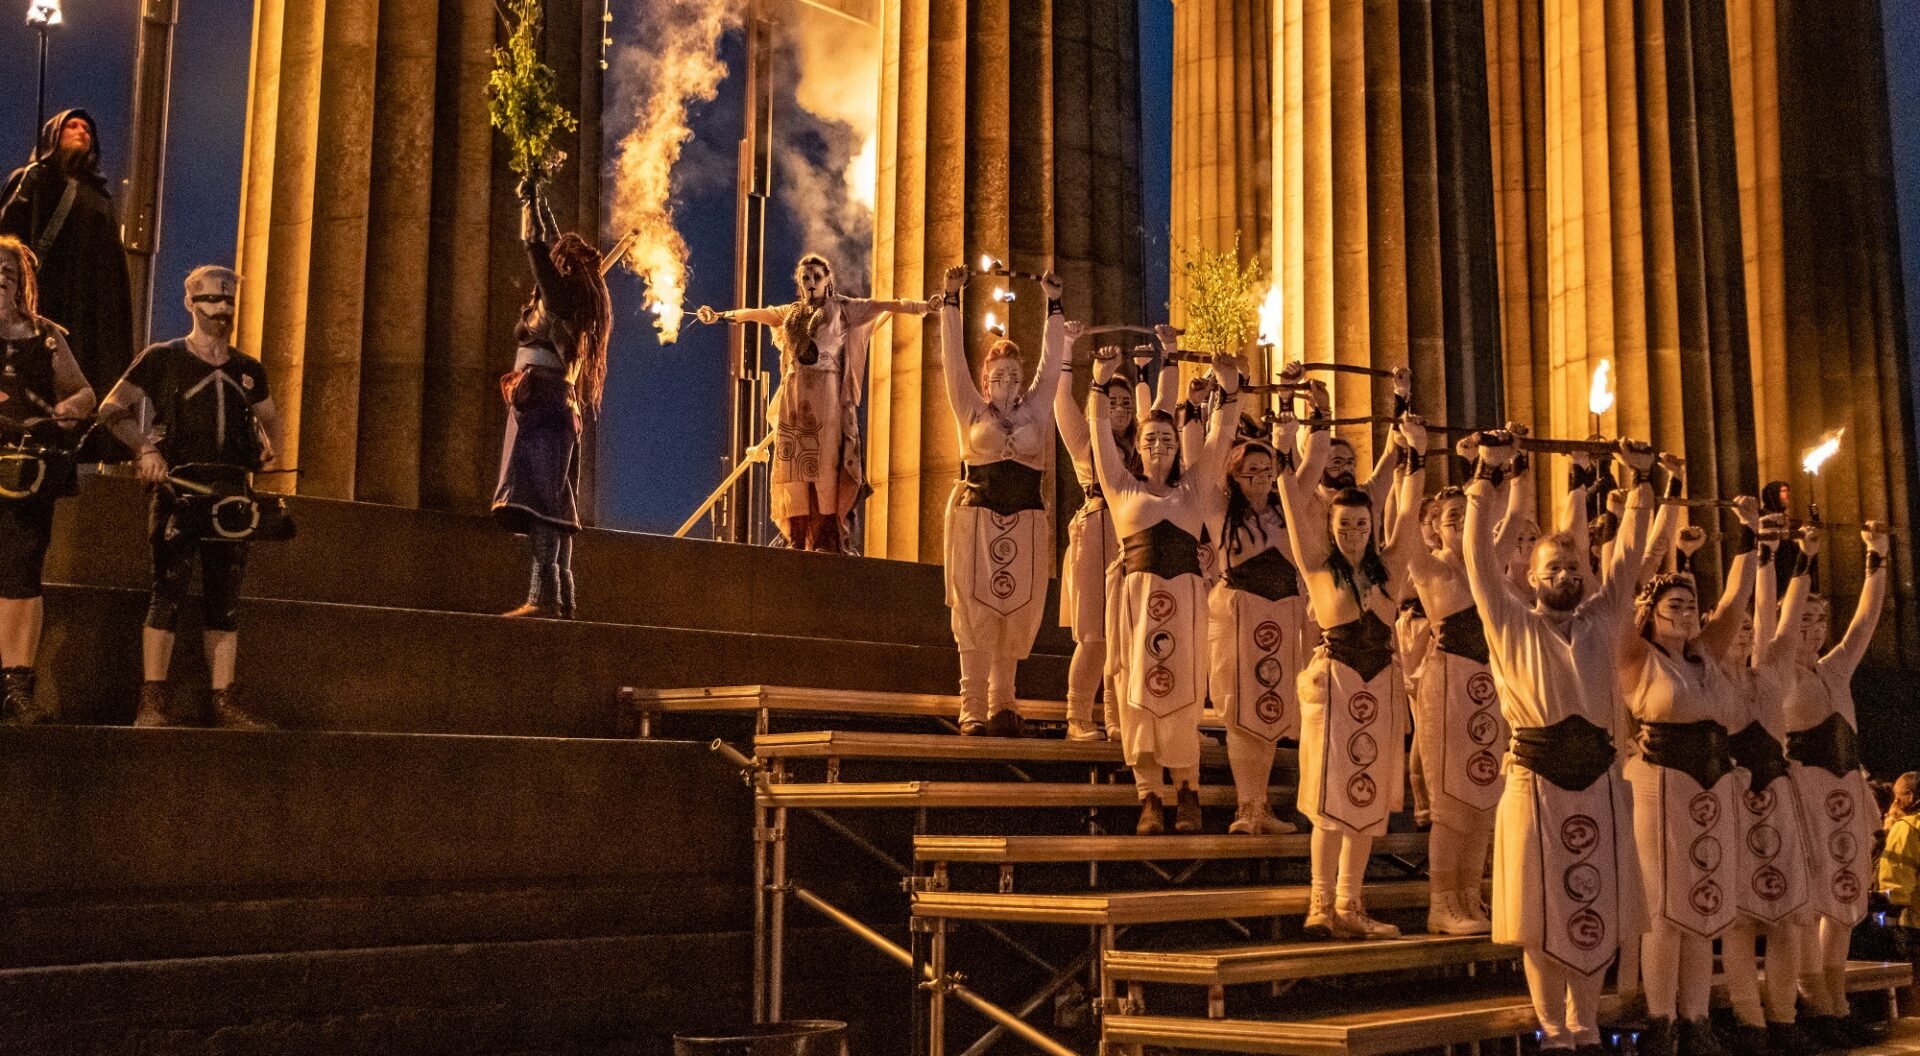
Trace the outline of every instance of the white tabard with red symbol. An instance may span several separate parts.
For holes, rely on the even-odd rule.
[[[1419,741],[1434,818],[1441,823],[1461,829],[1497,807],[1504,784],[1502,761],[1511,733],[1501,711],[1494,679],[1486,664],[1436,648],[1430,650],[1418,678],[1419,695],[1414,707],[1415,735]]]
[[[1298,809],[1317,826],[1376,836],[1384,834],[1389,814],[1402,804],[1405,781],[1404,680],[1397,662],[1385,665],[1369,680],[1351,667],[1328,656],[1323,645],[1298,681],[1301,718]]]
[[[1007,516],[982,507],[950,505],[946,546],[947,600],[953,611],[953,630],[960,649],[981,649],[1022,658],[1029,654],[1044,612],[1049,526],[1044,510],[1022,510]]]
[[[1752,792],[1743,776],[1735,790],[1739,822],[1740,854],[1737,878],[1739,911],[1763,923],[1801,922],[1799,911],[1809,903],[1807,844],[1800,807],[1790,778],[1778,777],[1759,792]]]
[[[1215,706],[1232,725],[1268,742],[1299,735],[1298,677],[1310,652],[1305,646],[1310,627],[1304,594],[1273,601],[1251,592],[1229,588],[1223,580],[1210,593],[1211,692]]]
[[[1827,769],[1795,763],[1789,765],[1789,777],[1797,791],[1809,842],[1809,902],[1815,912],[1850,928],[1866,916],[1869,893],[1873,890],[1872,838],[1878,814],[1864,775],[1856,770],[1837,776]]]
[[[1125,650],[1119,669],[1125,684],[1120,687],[1123,742],[1129,765],[1150,753],[1160,765],[1175,768],[1199,765],[1199,722],[1206,695],[1207,617],[1203,579],[1194,574],[1165,579],[1148,572],[1128,572],[1120,584],[1120,615],[1109,647]]]
[[[1739,824],[1735,799],[1741,771],[1726,772],[1711,789],[1702,789],[1695,778],[1684,772],[1635,759],[1628,764],[1627,773],[1635,787],[1636,827],[1639,833],[1649,914],[1702,937],[1714,938],[1731,923],[1738,907]],[[1642,782],[1652,782],[1657,790],[1658,809],[1645,818],[1640,814],[1649,801],[1642,789]]]
[[[1495,860],[1496,887],[1502,882],[1525,885],[1522,900],[1532,909],[1536,895],[1538,915],[1526,911],[1522,928],[1537,927],[1539,948],[1572,970],[1588,977],[1606,969],[1616,954],[1623,924],[1621,908],[1622,878],[1617,827],[1630,824],[1616,809],[1618,802],[1610,773],[1581,791],[1568,791],[1529,774],[1534,828],[1529,849],[1537,858],[1516,877]],[[1532,947],[1534,935],[1504,934],[1497,908],[1495,941],[1516,941]],[[1496,890],[1496,902],[1504,908],[1511,901]]]

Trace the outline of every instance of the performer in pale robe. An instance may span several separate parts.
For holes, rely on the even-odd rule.
[[[1029,655],[1044,614],[1053,529],[1042,494],[1043,476],[1053,449],[1052,403],[1069,369],[1060,283],[1049,271],[1041,281],[1049,302],[1041,362],[1031,383],[1026,381],[1018,346],[1003,337],[993,342],[984,356],[978,383],[969,372],[959,299],[968,270],[959,266],[948,269],[939,317],[945,389],[958,433],[963,470],[948,504],[945,537],[945,582],[961,670],[961,735],[1020,736],[1022,722],[1015,707],[1017,663]]]
[[[1620,656],[1620,677],[1630,714],[1637,720],[1640,752],[1624,766],[1634,799],[1634,824],[1650,925],[1642,940],[1641,973],[1648,1011],[1648,1028],[1641,1035],[1640,1050],[1646,1056],[1716,1052],[1707,1018],[1713,971],[1713,941],[1733,922],[1739,901],[1739,774],[1733,767],[1728,738],[1748,713],[1736,682],[1720,664],[1750,605],[1757,560],[1750,547],[1734,558],[1725,595],[1709,621],[1701,622],[1695,579],[1684,571],[1651,578],[1636,598],[1636,634],[1625,638]],[[1758,499],[1742,498],[1737,511],[1749,528],[1757,526]],[[1706,537],[1692,528],[1681,549],[1690,555]],[[1678,507],[1664,507],[1663,518]]]
[[[1106,610],[1108,569],[1119,559],[1119,545],[1106,500],[1097,479],[1087,418],[1074,397],[1071,384],[1063,382],[1056,390],[1054,404],[1055,422],[1085,499],[1068,526],[1068,540],[1062,564],[1060,598],[1060,624],[1070,629],[1076,646],[1069,666],[1067,696],[1067,738],[1086,742],[1118,733],[1118,719],[1110,694],[1105,702],[1114,719],[1103,724],[1095,719],[1092,707],[1105,679],[1107,664]],[[1109,424],[1131,473],[1139,473],[1136,445],[1135,396],[1126,378],[1119,373],[1120,357],[1116,354],[1095,355],[1090,395],[1103,394],[1109,403]],[[1069,348],[1073,342],[1073,324],[1069,324]]]
[[[1127,470],[1108,421],[1109,401],[1097,394],[1088,400],[1089,429],[1093,437],[1096,471],[1121,543],[1121,578],[1109,594],[1111,645],[1125,761],[1133,770],[1142,810],[1135,830],[1144,836],[1164,832],[1165,770],[1171,773],[1176,805],[1175,831],[1198,834],[1202,822],[1199,799],[1199,723],[1207,692],[1208,609],[1198,544],[1212,494],[1220,490],[1239,412],[1239,374],[1230,357],[1218,357],[1213,368],[1221,389],[1201,455],[1185,472],[1180,469],[1177,431],[1170,415],[1155,410],[1140,427],[1138,441],[1143,473],[1139,478]]]
[[[1495,830],[1492,938],[1521,947],[1530,994],[1542,1029],[1542,1052],[1601,1056],[1597,1019],[1604,974],[1618,949],[1619,937],[1642,931],[1644,910],[1625,783],[1615,772],[1615,746],[1624,738],[1628,721],[1619,702],[1616,663],[1636,585],[1622,562],[1639,562],[1653,508],[1652,488],[1638,482],[1626,518],[1625,540],[1601,588],[1586,593],[1589,559],[1569,533],[1555,533],[1535,545],[1530,578],[1536,601],[1527,606],[1512,592],[1493,542],[1494,480],[1510,464],[1515,450],[1509,433],[1483,435],[1476,478],[1468,487],[1464,555],[1469,585],[1485,626],[1490,664],[1513,737]],[[1622,444],[1622,458],[1642,480],[1654,462],[1651,448]]]
[[[1352,487],[1337,494],[1325,515],[1313,518],[1307,490],[1288,475],[1280,478],[1285,517],[1307,588],[1310,612],[1322,638],[1298,682],[1300,713],[1298,810],[1313,823],[1311,900],[1304,927],[1309,937],[1385,938],[1399,935],[1398,928],[1367,916],[1361,892],[1374,838],[1385,833],[1389,815],[1401,805],[1405,783],[1405,688],[1393,649],[1392,630],[1410,551],[1422,546],[1417,521],[1425,464],[1426,433],[1418,417],[1407,414],[1393,434],[1392,444],[1406,449],[1396,461],[1399,519],[1386,531],[1383,546],[1375,542],[1375,510],[1366,493]],[[1313,429],[1306,442],[1307,475],[1324,462],[1328,437],[1324,429]]]
[[[1771,565],[1784,554],[1785,514],[1762,518],[1753,613],[1737,635],[1726,665],[1747,707],[1747,723],[1729,738],[1733,759],[1744,775],[1739,807],[1738,914],[1721,939],[1721,957],[1729,1000],[1736,1016],[1735,1052],[1799,1053],[1806,1050],[1795,1019],[1800,933],[1811,920],[1806,825],[1788,771],[1783,744],[1788,733],[1783,696],[1808,591],[1802,589],[1786,610],[1777,610],[1779,580]],[[1763,937],[1766,945],[1766,986],[1762,995],[1755,944]]]
[[[1851,680],[1871,641],[1887,592],[1889,539],[1884,526],[1871,521],[1861,533],[1867,548],[1864,579],[1855,614],[1838,644],[1824,652],[1832,617],[1828,600],[1814,595],[1801,616],[1795,660],[1790,666],[1785,701],[1789,771],[1810,836],[1810,899],[1819,920],[1802,931],[1801,990],[1812,1013],[1802,1023],[1818,1042],[1837,1047],[1870,1040],[1851,1017],[1845,982],[1845,967],[1851,930],[1865,917],[1874,880],[1872,850],[1878,810],[1860,761]],[[1796,594],[1811,591],[1809,542],[1818,547],[1817,536],[1802,542],[1804,569],[1798,568],[1788,590],[1788,608],[1796,606]]]
[[[1299,738],[1298,678],[1312,652],[1303,586],[1276,486],[1277,473],[1292,473],[1289,459],[1296,439],[1291,419],[1280,422],[1274,446],[1256,439],[1237,444],[1228,460],[1225,509],[1209,525],[1211,537],[1220,541],[1219,554],[1225,572],[1209,591],[1211,700],[1225,719],[1228,756],[1237,792],[1237,811],[1230,834],[1270,835],[1292,833],[1294,826],[1275,817],[1268,796],[1279,738]]]
[[[831,265],[821,256],[809,254],[801,259],[794,272],[798,298],[790,304],[716,312],[704,305],[695,313],[701,322],[753,323],[768,326],[781,357],[781,380],[773,399],[769,425],[773,428],[769,496],[772,519],[794,549],[841,553],[848,516],[867,490],[859,425],[859,410],[872,330],[886,313],[920,316],[934,309],[932,302],[872,300],[842,296],[834,287]]]

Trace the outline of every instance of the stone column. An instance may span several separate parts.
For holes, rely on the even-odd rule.
[[[1271,273],[1274,199],[1273,182],[1272,0],[1175,0],[1173,136],[1170,285],[1171,314],[1174,325],[1184,325],[1187,288],[1182,266],[1191,254],[1226,251],[1238,238],[1241,264],[1258,261]]]

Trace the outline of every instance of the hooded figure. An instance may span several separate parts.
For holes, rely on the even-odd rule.
[[[128,271],[116,213],[106,178],[101,174],[98,128],[86,110],[70,109],[55,115],[44,125],[30,164],[12,173],[0,195],[0,233],[17,237],[34,251],[39,260],[39,313],[66,328],[69,345],[85,377],[96,391],[107,392],[125,371],[133,358],[134,331]]]

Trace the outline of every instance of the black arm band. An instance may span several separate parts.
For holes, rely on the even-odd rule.
[[[1308,419],[1307,424],[1310,432],[1321,432],[1330,431],[1331,426],[1327,419],[1316,414],[1313,418]]]
[[[1769,544],[1758,547],[1758,555],[1757,559],[1759,566],[1763,569],[1771,567],[1776,555],[1776,548],[1771,542]]]
[[[1474,479],[1488,481],[1498,485],[1505,479],[1505,475],[1501,468],[1494,465],[1482,459],[1476,461],[1474,472]]]
[[[960,295],[958,291],[948,291],[942,294],[942,300],[945,305],[953,307],[960,307]]]
[[[1886,555],[1869,550],[1866,556],[1865,565],[1865,572],[1870,575],[1883,569],[1887,563]]]
[[[1061,300],[1053,298],[1048,299],[1048,316],[1064,315],[1064,308]]]
[[[1410,409],[1410,399],[1406,396],[1396,393],[1394,394],[1392,416],[1398,418],[1406,414]]]
[[[1757,549],[1758,543],[1757,535],[1751,527],[1744,524],[1740,528],[1733,552],[1736,557],[1742,555],[1753,552]]]
[[[1675,473],[1668,473],[1664,495],[1668,498],[1678,499],[1684,497],[1684,479],[1682,475]]]
[[[1530,454],[1523,449],[1517,453],[1511,467],[1511,475],[1516,476],[1522,475],[1530,471],[1531,465]]]
[[[1676,572],[1684,574],[1692,572],[1692,555],[1683,550],[1676,548],[1675,561],[1675,568]]]
[[[1277,466],[1282,470],[1290,472],[1296,470],[1296,457],[1294,451],[1287,451],[1279,453],[1277,460]]]
[[[1586,466],[1574,465],[1569,469],[1568,486],[1569,491],[1593,487],[1598,481],[1598,473],[1596,468],[1590,465]]]
[[[1816,568],[1815,559],[1802,551],[1798,554],[1793,574],[1796,577],[1813,574]]]
[[[1653,470],[1651,466],[1646,470],[1632,469],[1630,486],[1635,488],[1652,482],[1653,476]]]
[[[1428,455],[1424,452],[1409,450],[1404,458],[1403,463],[1409,473],[1415,473],[1424,472],[1427,465]]]

